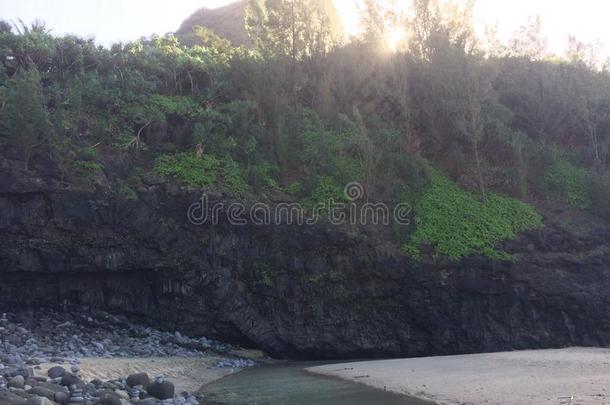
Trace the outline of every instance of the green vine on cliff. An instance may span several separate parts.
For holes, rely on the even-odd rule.
[[[240,167],[236,162],[229,158],[221,160],[211,155],[204,155],[198,158],[195,153],[188,152],[169,155],[162,155],[156,159],[155,164],[154,171],[159,175],[166,178],[171,178],[193,187],[208,187],[216,183],[223,185],[227,189],[238,194],[244,194],[248,189],[248,185],[245,179],[243,172]]]
[[[163,155],[156,159],[155,166],[155,172],[163,177],[172,178],[194,187],[205,187],[209,186],[216,181],[220,168],[220,162],[214,157],[210,155],[205,155],[199,158],[193,153],[188,152],[186,153],[180,153],[172,155]]]
[[[496,248],[497,242],[514,238],[518,233],[542,226],[542,218],[532,206],[509,197],[491,193],[487,197],[487,201],[482,201],[478,195],[464,190],[439,171],[430,166],[431,182],[427,190],[417,204],[415,208],[418,219],[418,225],[409,242],[402,247],[403,251],[416,260],[421,259],[421,245],[431,245],[437,253],[455,261],[471,254],[480,254],[496,260],[508,260],[513,259],[509,254]]]

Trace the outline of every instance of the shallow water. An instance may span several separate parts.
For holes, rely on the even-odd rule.
[[[356,383],[328,377],[320,376],[306,372],[304,368],[323,364],[321,363],[293,363],[284,365],[263,366],[243,371],[208,385],[202,389],[206,402],[215,405],[309,405],[313,404],[320,405],[430,405],[430,403],[387,392]]]

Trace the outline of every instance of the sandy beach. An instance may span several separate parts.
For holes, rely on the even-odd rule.
[[[219,357],[184,358],[176,357],[167,357],[165,358],[83,358],[79,364],[81,376],[88,381],[98,379],[105,381],[127,376],[131,374],[144,372],[153,377],[158,374],[164,374],[166,378],[175,384],[176,392],[197,392],[202,386],[241,370],[230,368],[221,368],[215,367],[216,362],[223,359]],[[36,371],[36,375],[47,377],[48,369],[58,364],[46,363],[41,365],[41,369]]]
[[[570,348],[555,350],[539,350],[483,354],[348,363],[309,368],[308,371],[355,381],[379,388],[432,401],[438,404],[496,404],[513,405],[536,404],[610,404],[610,349],[588,348]]]

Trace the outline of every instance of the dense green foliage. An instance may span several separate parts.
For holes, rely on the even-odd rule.
[[[206,155],[198,159],[194,153],[181,153],[174,155],[165,155],[160,157],[156,160],[155,171],[162,176],[171,177],[182,182],[195,187],[203,187],[208,186],[216,181],[220,167],[220,162],[212,156]]]
[[[542,220],[533,207],[517,200],[496,194],[487,194],[487,201],[481,201],[480,196],[463,190],[453,182],[435,169],[429,169],[431,173],[429,186],[415,206],[416,215],[420,224],[407,244],[402,247],[404,251],[416,259],[420,258],[420,245],[429,245],[434,247],[436,252],[454,261],[472,253],[477,253],[498,259],[506,259],[510,257],[504,252],[496,250],[495,246],[498,242],[515,237],[517,233],[541,226]]]
[[[0,113],[0,123],[2,130],[19,151],[24,161],[25,166],[27,170],[29,162],[36,147],[42,144],[49,134],[49,125],[42,90],[40,75],[35,68],[18,70],[8,81],[4,92],[3,108]]]
[[[473,252],[499,256],[493,244],[540,222],[529,206],[516,201],[545,201],[570,205],[610,219],[607,201],[610,194],[610,73],[588,62],[577,46],[567,59],[546,57],[534,27],[524,27],[510,47],[494,47],[485,54],[474,38],[467,11],[446,12],[434,0],[416,0],[413,18],[405,21],[383,9],[382,2],[366,1],[365,34],[346,43],[335,34],[326,1],[285,0],[251,2],[246,23],[255,49],[236,48],[202,27],[194,30],[200,45],[187,46],[170,34],[105,48],[74,36],[55,37],[41,24],[13,29],[7,24],[0,24],[0,141],[5,156],[22,162],[26,171],[41,162],[52,162],[68,181],[110,173],[119,196],[138,197],[124,184],[138,184],[136,177],[151,171],[185,185],[200,188],[218,187],[239,194],[263,198],[279,195],[311,207],[327,199],[342,200],[345,183],[358,181],[364,188],[363,200],[392,204],[406,200],[416,206],[420,225],[395,232],[415,257],[421,245],[433,245],[438,253],[457,259]],[[404,24],[412,40],[391,54],[383,44],[384,20]],[[447,178],[419,164],[423,160],[433,163]]]
[[[585,169],[574,165],[568,162],[560,160],[553,164],[547,172],[544,179],[545,187],[547,188],[549,196],[562,202],[579,208],[586,209],[591,207],[591,173]]]

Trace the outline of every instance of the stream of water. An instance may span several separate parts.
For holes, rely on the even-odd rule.
[[[202,389],[207,403],[215,405],[367,405],[429,405],[431,403],[372,388],[358,383],[308,373],[305,368],[323,364],[321,363],[292,363],[283,365],[263,366],[243,371],[210,384]]]

